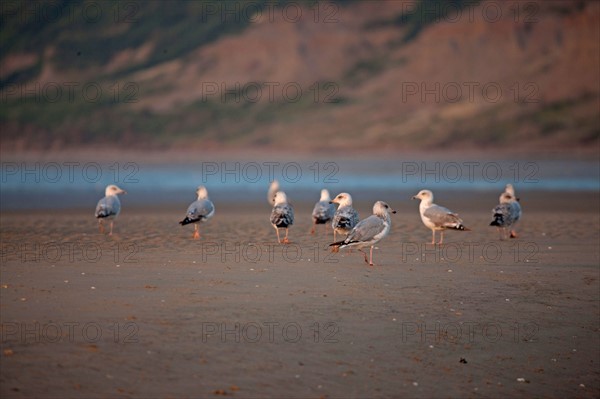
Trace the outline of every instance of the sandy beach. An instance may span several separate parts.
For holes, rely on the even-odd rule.
[[[387,200],[400,211],[394,216],[391,234],[374,251],[375,267],[366,266],[359,252],[332,254],[325,248],[331,241],[331,230],[310,236],[310,203],[295,203],[297,222],[290,231],[291,245],[280,246],[268,221],[269,207],[265,202],[240,209],[230,205],[217,206],[216,217],[203,227],[200,241],[191,240],[192,228],[179,226],[182,208],[127,209],[126,200],[112,237],[99,234],[90,210],[2,213],[1,311],[2,319],[1,396],[5,398],[88,398],[111,397],[159,398],[212,397],[260,398],[469,397],[597,397],[600,390],[599,354],[599,241],[598,195],[587,193],[571,208],[565,195],[528,197],[518,239],[501,242],[495,229],[489,226],[489,203],[479,200],[461,215],[472,232],[446,232],[446,245],[436,249],[429,245],[430,233],[419,220],[416,202]],[[370,213],[370,203],[356,204],[362,218]],[[447,204],[464,209],[464,197]]]

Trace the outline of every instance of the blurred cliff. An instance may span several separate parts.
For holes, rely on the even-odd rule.
[[[0,129],[2,150],[112,146],[116,144],[152,148],[274,149],[283,146],[294,150],[344,149],[520,148],[543,149],[598,148],[600,133],[600,3],[593,1],[467,1],[416,1],[292,2],[114,1],[53,2],[5,1],[1,10],[0,97]]]

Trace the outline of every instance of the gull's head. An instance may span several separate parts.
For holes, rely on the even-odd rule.
[[[501,194],[499,200],[501,204],[514,202],[516,200],[514,196],[508,192],[505,192]]]
[[[433,193],[429,190],[421,190],[419,193],[412,197],[412,199],[419,199],[422,201],[428,202],[432,202],[433,200]]]
[[[388,204],[382,201],[378,201],[374,204],[373,209],[373,214],[380,216],[384,216],[384,217],[390,213],[391,213],[395,214],[397,212],[391,208]]]
[[[326,189],[322,189],[321,192],[320,201],[330,201],[330,194],[328,190]]]
[[[277,180],[273,180],[270,184],[268,191],[267,197],[269,202],[272,203],[273,203],[275,195],[280,189],[279,183]]]
[[[273,198],[273,203],[274,205],[285,204],[287,203],[287,197],[284,191],[277,191]]]
[[[196,191],[197,197],[199,199],[208,199],[208,192],[205,186],[199,186]]]
[[[507,184],[505,188],[505,192],[510,194],[514,197],[515,196],[515,192],[514,188],[512,184]]]
[[[329,202],[331,203],[335,203],[339,205],[340,207],[347,206],[352,206],[352,198],[350,194],[346,193],[339,193],[334,199]]]
[[[280,186],[278,181],[277,180],[273,180],[270,184],[269,188],[269,192],[271,192],[275,193],[278,191],[279,191]]]
[[[124,190],[115,185],[108,185],[105,190],[105,196],[115,196],[119,194],[126,194],[128,193]]]

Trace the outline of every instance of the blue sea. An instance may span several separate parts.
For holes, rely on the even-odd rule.
[[[339,159],[340,160],[290,161],[243,160],[184,162],[180,163],[94,162],[75,161],[71,162],[1,162],[0,210],[31,210],[73,208],[90,208],[104,193],[105,185],[115,184],[128,191],[127,206],[141,205],[145,206],[186,203],[194,199],[196,186],[205,185],[214,201],[225,202],[251,202],[266,201],[266,191],[271,180],[276,179],[291,198],[297,201],[314,201],[323,187],[329,189],[332,195],[344,191],[351,192],[356,200],[373,200],[381,193],[403,195],[412,195],[425,188],[437,191],[465,191],[501,193],[507,183],[512,183],[520,194],[535,191],[568,192],[600,192],[600,162],[587,160],[583,161],[545,160],[540,161],[518,160],[487,161],[477,160],[445,160]]]

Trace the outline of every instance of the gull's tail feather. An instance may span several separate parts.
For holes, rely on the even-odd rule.
[[[471,229],[467,227],[462,224],[458,224],[456,225],[450,227],[450,228],[455,230],[466,231],[471,231]]]
[[[202,218],[196,219],[192,219],[188,217],[185,218],[185,219],[179,222],[179,224],[183,226],[184,225],[190,224],[196,222],[200,220]]]

